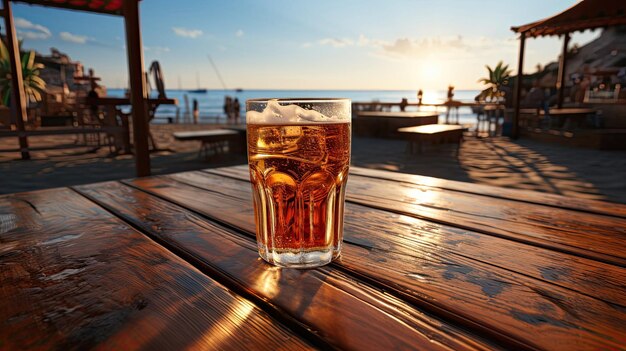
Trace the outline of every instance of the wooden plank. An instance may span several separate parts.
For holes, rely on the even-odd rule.
[[[381,211],[376,214],[379,219],[365,222],[354,221],[356,236],[361,238],[360,244],[369,236],[367,228],[376,232],[385,232],[384,226],[392,223],[399,233],[408,233],[418,230],[423,238],[432,238],[432,231],[437,230],[437,246],[448,250],[453,254],[476,259],[489,264],[567,288],[609,303],[626,307],[626,269],[584,258],[558,253],[493,236],[429,222],[423,220],[386,211]],[[200,183],[194,173],[183,173],[171,176],[180,181],[205,188],[222,183],[230,194],[237,191],[237,183],[224,182],[221,178],[202,179]],[[419,247],[420,251],[431,250],[431,243],[424,244],[420,241],[411,241],[411,250]],[[364,206],[348,204],[348,208],[356,208],[365,211]],[[241,189],[238,197],[245,198],[246,189]],[[524,252],[522,256],[514,253]]]
[[[526,190],[522,190],[449,180],[431,177],[357,167],[350,167],[350,174],[358,175],[367,177],[417,185],[418,190],[436,188],[486,196],[543,205],[599,214],[626,218],[626,205],[595,200],[590,200]],[[248,165],[213,169],[212,172],[236,177],[248,176]]]
[[[348,201],[379,208],[458,227],[504,237],[518,241],[626,267],[626,252],[622,249],[626,236],[626,218],[619,218],[531,204],[458,192],[451,192],[435,188],[418,186],[411,184],[354,175],[351,176],[346,197]],[[248,178],[239,166],[236,176],[232,171],[228,174],[243,180]],[[225,174],[221,170],[208,172]]]
[[[469,194],[417,189],[413,186],[391,181],[375,180],[367,177],[353,176],[353,181],[348,186],[348,200],[368,206],[375,206],[388,210],[449,225],[499,236],[514,240],[626,267],[626,253],[623,249],[623,244],[626,239],[626,219],[579,212],[500,199],[481,197]]]
[[[311,349],[296,334],[281,325],[249,301],[237,296],[178,257],[134,230],[93,203],[68,188],[0,196],[0,320],[0,349],[122,349],[126,350],[137,349]]]
[[[623,281],[624,274],[621,268],[606,265],[589,268],[597,273],[594,297],[559,286],[559,274],[567,277],[562,280],[579,279],[584,273],[569,275],[567,270],[558,270],[571,256],[544,250],[544,260],[552,260],[543,273],[547,277],[539,279],[488,263],[488,257],[468,257],[461,252],[442,247],[441,242],[458,245],[440,236],[451,228],[426,222],[408,229],[400,225],[405,217],[400,216],[394,221],[379,216],[383,211],[346,204],[345,245],[341,261],[335,264],[375,284],[379,284],[393,293],[421,307],[462,323],[484,335],[517,343],[515,348],[530,347],[552,349],[620,349],[626,341],[626,318],[624,307],[602,301],[604,285],[610,285],[612,273],[619,272],[615,279]],[[164,177],[134,180],[131,184],[238,228],[252,232],[254,227],[250,192],[235,180],[191,172]],[[503,257],[518,257],[519,264],[523,264],[527,248],[538,249],[519,244],[517,251],[503,253]],[[194,182],[194,186],[172,182],[171,179]],[[466,239],[479,233],[463,232]],[[614,270],[603,274],[601,269],[608,267]],[[526,271],[534,270],[531,265]]]
[[[344,349],[457,349],[469,350],[498,348],[494,345],[477,340],[453,326],[429,316],[400,300],[357,281],[334,268],[328,267],[317,270],[280,270],[260,260],[254,238],[240,234],[203,218],[178,206],[133,188],[114,182],[80,186],[75,189],[174,250],[190,261],[219,272],[231,283],[251,291],[261,299],[280,309],[280,313],[288,313],[299,320],[333,346]]]

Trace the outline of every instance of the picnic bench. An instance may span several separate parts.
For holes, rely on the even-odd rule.
[[[471,350],[624,350],[626,346],[626,205],[352,167],[346,195],[344,246],[341,258],[327,266],[309,270],[280,269],[267,264],[258,257],[248,166],[238,166],[0,196],[0,339],[4,349],[249,349]]]
[[[394,138],[398,136],[397,132],[398,128],[438,123],[438,118],[439,114],[436,112],[358,112],[354,125],[354,131],[357,136],[369,137]]]
[[[410,153],[414,152],[414,146],[417,145],[418,154],[423,152],[424,144],[458,143],[459,148],[462,141],[464,132],[467,128],[459,125],[439,124],[430,124],[421,126],[400,128],[398,129],[398,133],[402,134],[408,141],[407,149]]]
[[[212,156],[226,153],[226,150],[231,151],[242,151],[245,138],[245,133],[243,139],[240,131],[231,129],[211,129],[213,130],[191,131],[177,132],[173,133],[176,140],[183,141],[200,141],[201,145],[198,156],[206,159]]]

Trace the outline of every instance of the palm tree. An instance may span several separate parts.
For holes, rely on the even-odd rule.
[[[504,94],[502,87],[508,84],[511,72],[508,65],[504,65],[501,60],[493,69],[488,65],[485,66],[489,73],[488,77],[479,79],[478,81],[488,86],[479,95],[479,99],[483,101],[497,102],[503,98]]]
[[[43,64],[35,63],[35,52],[31,51],[23,54],[21,62],[22,66],[22,74],[25,93],[29,102],[38,102],[42,100],[41,93],[45,91],[46,83],[40,76],[40,70],[44,67]],[[3,41],[0,40],[0,98],[2,103],[7,107],[10,100],[12,90],[11,69],[8,49],[6,47]]]

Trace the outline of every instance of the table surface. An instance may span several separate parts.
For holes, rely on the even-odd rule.
[[[440,116],[438,112],[397,112],[369,111],[359,112],[357,114],[358,117],[374,117],[395,118],[417,118],[436,117]]]
[[[257,255],[248,167],[238,166],[0,196],[0,349],[134,349],[314,349],[529,350],[619,350],[626,344],[626,209],[623,205],[359,168],[351,169],[347,193],[344,248],[341,258],[328,266],[311,270],[278,269],[263,262]]]
[[[432,134],[463,130],[468,129],[460,125],[440,124],[432,124],[430,125],[426,125],[409,127],[399,128],[397,132],[404,133]]]

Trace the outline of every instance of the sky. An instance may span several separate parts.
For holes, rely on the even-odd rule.
[[[500,60],[516,69],[519,43],[510,27],[524,24],[553,15],[575,4],[577,0],[398,0],[376,1],[367,0],[317,1],[269,0],[194,1],[190,0],[143,0],[140,4],[145,66],[158,59],[164,72],[166,88],[201,88],[218,89],[222,86],[209,60],[210,55],[222,76],[227,88],[262,89],[347,89],[386,90],[445,89],[450,83],[458,89],[480,89],[478,79],[486,75],[485,64],[493,66]],[[124,25],[121,17],[19,4],[14,4],[14,15],[19,37],[24,38],[24,48],[47,54],[52,46],[95,70],[109,88],[127,87],[128,83],[124,39]],[[534,72],[538,63],[543,65],[558,58],[562,44],[559,38],[554,37],[527,40],[524,72]],[[573,34],[572,43],[583,44],[598,36],[600,31]]]

